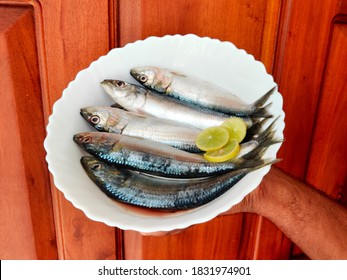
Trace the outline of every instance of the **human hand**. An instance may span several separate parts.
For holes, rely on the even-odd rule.
[[[273,166],[272,166],[268,174],[265,175],[262,181],[258,187],[250,193],[244,197],[242,201],[232,207],[227,211],[223,215],[247,212],[259,214],[263,214],[265,210],[269,203],[268,203],[272,196],[271,191],[272,186],[284,176],[284,173],[279,169]]]

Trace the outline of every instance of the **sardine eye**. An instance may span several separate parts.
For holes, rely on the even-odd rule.
[[[146,75],[140,75],[139,78],[140,82],[144,83],[147,82],[148,78]]]
[[[125,82],[121,81],[116,81],[115,84],[117,87],[124,87],[125,86]]]
[[[84,136],[86,137],[82,137],[81,141],[82,143],[86,143],[87,144],[91,142],[92,138],[91,136]]]
[[[91,166],[91,169],[95,171],[96,170],[100,169],[102,166],[101,164],[97,163],[98,164],[93,164],[95,165]]]
[[[99,123],[100,121],[100,120],[99,116],[95,115],[93,115],[90,119],[91,123],[95,124],[95,125]]]

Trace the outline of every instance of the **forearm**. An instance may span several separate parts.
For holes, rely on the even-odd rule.
[[[347,259],[347,210],[314,189],[309,187],[273,167],[264,180],[258,191],[257,198],[252,200],[252,205],[248,205],[251,211],[259,214],[269,219],[279,228],[312,259]]]

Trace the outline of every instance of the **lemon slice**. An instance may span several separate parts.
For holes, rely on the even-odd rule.
[[[228,130],[230,137],[229,139],[236,139],[238,143],[241,143],[244,138],[245,138],[247,130],[247,126],[245,122],[241,118],[235,117],[231,117],[223,122],[222,127],[226,128]]]
[[[229,132],[225,128],[217,126],[213,127],[210,127],[205,129],[200,133],[198,135],[195,141],[196,144],[199,149],[203,151],[215,151],[222,148],[224,146],[228,143],[229,139]]]
[[[238,143],[236,139],[231,139],[227,145],[216,151],[212,151],[204,153],[204,158],[209,161],[212,162],[223,162],[231,159],[235,157],[238,153],[240,149],[239,143]]]

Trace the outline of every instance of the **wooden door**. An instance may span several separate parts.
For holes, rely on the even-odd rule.
[[[8,259],[114,259],[116,255],[115,229],[90,220],[80,211],[74,208],[54,186],[48,172],[43,145],[45,134],[45,126],[51,113],[54,102],[61,97],[62,91],[78,72],[110,49],[109,26],[109,1],[0,1],[1,49],[1,113],[9,119],[1,121],[1,194],[1,203],[0,258]]]
[[[268,72],[272,73],[284,98],[284,110],[286,114],[285,141],[278,156],[284,159],[278,167],[326,192],[343,203],[346,202],[346,161],[347,151],[344,144],[346,123],[343,113],[346,109],[347,52],[345,47],[347,43],[347,0],[322,1],[274,0],[182,0],[170,1],[148,0],[80,0],[76,1],[60,0],[0,0],[0,83],[1,117],[0,172],[1,204],[0,259],[261,259],[285,259],[301,257],[302,252],[267,219],[252,214],[222,215],[206,223],[194,226],[180,233],[161,237],[143,236],[133,231],[122,231],[88,219],[83,212],[73,207],[55,187],[48,171],[42,143],[45,137],[45,127],[55,101],[59,99],[62,91],[78,72],[113,47],[122,47],[127,43],[153,35],[178,34],[192,33],[232,42],[238,47],[246,50],[264,63]]]

